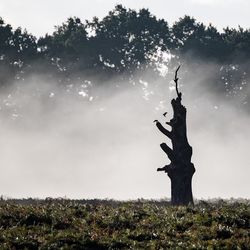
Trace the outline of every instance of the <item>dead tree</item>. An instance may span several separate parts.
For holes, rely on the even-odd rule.
[[[171,130],[164,128],[161,123],[157,120],[155,120],[157,128],[166,136],[171,140],[172,144],[172,149],[165,143],[161,143],[160,146],[167,155],[171,163],[161,168],[158,168],[157,171],[165,171],[168,175],[171,181],[171,205],[184,205],[193,204],[192,187],[192,178],[195,171],[194,165],[191,161],[192,153],[192,147],[189,145],[187,137],[186,116],[186,109],[181,103],[182,97],[182,93],[178,91],[178,80],[177,75],[180,65],[176,71],[174,80],[177,94],[177,98],[172,100],[171,102],[173,110],[173,118],[168,122],[165,123],[170,126]],[[164,112],[164,117],[166,114]]]

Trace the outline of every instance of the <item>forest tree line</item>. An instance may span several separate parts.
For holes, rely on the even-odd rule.
[[[199,67],[199,61],[208,61],[216,65],[216,72],[211,80],[216,84],[219,90],[230,96],[236,95],[247,88],[250,74],[249,60],[250,54],[250,29],[236,28],[225,28],[221,33],[211,24],[207,26],[190,16],[184,16],[170,26],[166,20],[157,18],[147,9],[142,9],[138,11],[126,8],[119,4],[102,19],[94,17],[92,20],[83,22],[77,17],[71,17],[61,25],[56,27],[53,34],[37,38],[21,28],[14,29],[10,24],[6,24],[0,17],[0,87],[8,86],[12,81],[23,81],[32,74],[36,74],[55,79],[63,84],[79,80],[85,80],[93,76],[98,77],[104,81],[115,77],[127,81],[136,81],[145,71],[149,71],[157,77],[165,77],[158,72],[159,65],[166,65],[169,71],[173,71],[177,64],[188,65],[196,61],[196,66]],[[244,103],[249,100],[249,94],[245,91]],[[168,60],[163,59],[165,54],[170,55]]]

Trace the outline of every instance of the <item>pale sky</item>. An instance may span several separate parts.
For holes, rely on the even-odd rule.
[[[171,0],[119,0],[93,0],[89,1],[79,0],[72,0],[70,1],[64,0],[0,0],[0,15],[6,22],[11,24],[15,28],[19,26],[26,29],[33,34],[40,37],[46,33],[52,33],[55,25],[59,25],[71,16],[75,16],[80,17],[82,21],[92,19],[92,16],[103,17],[119,3],[123,4],[127,8],[139,9],[144,7],[147,8],[155,15],[159,18],[163,18],[168,21],[170,25],[180,17],[184,16],[185,14],[193,16],[198,20],[207,24],[211,23],[219,29],[227,26],[236,27],[239,25],[245,28],[250,28],[250,17],[249,13],[250,7],[250,0],[181,0],[177,1]]]

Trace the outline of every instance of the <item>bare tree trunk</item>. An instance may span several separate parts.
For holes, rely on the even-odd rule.
[[[187,139],[186,118],[186,109],[181,103],[181,93],[178,92],[178,88],[177,84],[178,80],[177,76],[178,68],[175,75],[177,98],[172,100],[171,102],[173,110],[173,117],[170,121],[165,123],[171,127],[171,131],[170,131],[163,127],[161,123],[157,120],[155,120],[157,128],[172,141],[172,149],[164,143],[160,145],[162,149],[167,155],[171,162],[170,164],[162,168],[158,168],[157,171],[165,171],[168,175],[171,180],[171,201],[172,205],[184,205],[193,204],[192,187],[192,177],[195,171],[194,166],[191,161],[192,153],[192,148],[189,144]]]

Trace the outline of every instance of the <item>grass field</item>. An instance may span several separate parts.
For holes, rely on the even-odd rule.
[[[250,249],[250,200],[235,200],[197,201],[195,207],[171,207],[168,202],[143,200],[123,202],[108,200],[74,200],[54,199],[38,200],[29,199],[25,200],[0,200],[0,249]]]

